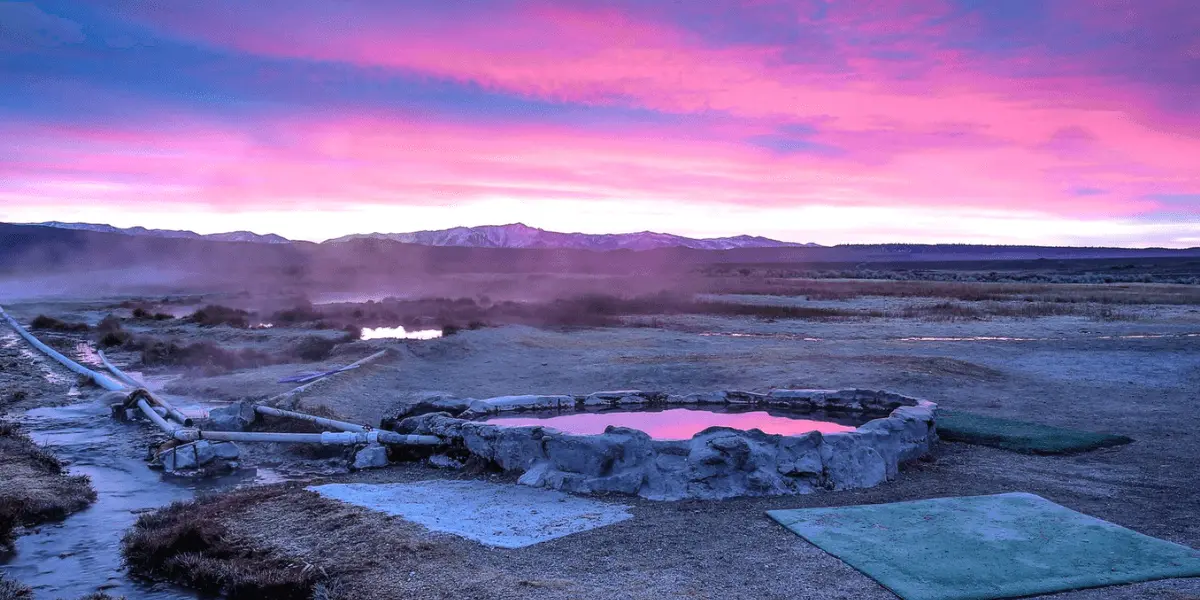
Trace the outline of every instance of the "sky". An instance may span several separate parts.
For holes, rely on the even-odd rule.
[[[650,230],[700,237],[745,234],[816,243],[934,242],[1200,247],[1200,4],[1192,0],[435,0],[256,0],[50,0],[0,3],[0,222],[74,221],[217,232],[241,229],[318,241],[351,233],[404,231],[518,222],[553,230],[610,233]]]

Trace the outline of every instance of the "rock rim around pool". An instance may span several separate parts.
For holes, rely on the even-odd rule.
[[[521,473],[519,483],[578,493],[632,493],[652,500],[721,499],[743,496],[773,496],[871,487],[896,478],[900,464],[923,457],[937,440],[935,403],[884,391],[860,390],[776,390],[765,393],[727,391],[682,395],[632,390],[593,393],[585,396],[555,395],[506,396],[460,403],[466,408],[456,412],[431,412],[393,420],[393,427],[401,432],[441,436],[468,453],[491,462],[510,472]],[[712,426],[685,440],[654,439],[640,430],[609,426],[603,434],[581,435],[563,432],[548,426],[505,426],[477,420],[508,412],[578,411],[625,407],[735,407],[852,413],[876,417],[850,432],[823,434],[815,431],[799,435],[773,435],[754,429],[745,430]]]

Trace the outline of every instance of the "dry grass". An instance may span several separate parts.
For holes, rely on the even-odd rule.
[[[4,572],[0,572],[0,600],[33,600],[33,594],[32,589],[17,581],[7,578]]]
[[[174,366],[200,369],[209,374],[216,374],[244,368],[254,368],[275,364],[295,362],[316,362],[328,359],[338,344],[357,340],[359,333],[349,333],[336,339],[318,335],[307,336],[285,348],[280,352],[270,353],[250,348],[227,350],[209,341],[203,340],[191,343],[172,338],[160,338],[149,336],[135,336],[123,328],[119,320],[110,315],[97,326],[98,343],[102,348],[117,347],[132,351],[140,351],[142,364],[148,366]]]
[[[392,593],[395,587],[406,588],[435,573],[461,582],[455,595],[438,594],[434,597],[483,597],[481,586],[491,589],[496,582],[465,561],[460,549],[471,543],[442,536],[430,536],[416,525],[344,503],[327,500],[294,484],[243,489],[189,503],[180,503],[142,516],[125,537],[122,548],[126,562],[134,573],[233,598],[312,598],[316,600],[337,600],[372,597],[432,597],[421,593]],[[411,572],[425,574],[415,582],[407,581]]]
[[[0,546],[11,542],[12,529],[22,525],[33,525],[62,518],[87,506],[97,498],[87,476],[72,476],[67,474],[61,462],[54,456],[38,446],[17,426],[9,422],[0,421],[0,481],[5,482],[0,488]]]
[[[627,323],[626,317],[687,314],[754,317],[765,319],[797,319],[822,320],[864,316],[857,312],[835,308],[758,305],[713,301],[699,301],[686,294],[660,293],[629,297],[606,294],[588,294],[537,302],[491,301],[485,298],[429,298],[417,300],[388,300],[358,304],[325,305],[319,308],[304,306],[277,313],[270,318],[276,323],[310,323],[326,328],[390,326],[401,325],[407,328],[441,327],[444,332],[454,333],[462,329],[477,329],[481,327],[515,324],[549,327],[589,327],[620,326]]]
[[[908,306],[897,313],[886,316],[937,321],[980,320],[996,317],[1019,318],[1035,318],[1055,316],[1081,316],[1100,321],[1130,321],[1137,320],[1138,316],[1132,312],[1119,310],[1107,305],[1043,302],[978,302],[967,304],[960,302],[944,301],[930,304],[919,304]]]
[[[706,282],[706,290],[712,293],[765,295],[804,296],[811,300],[848,300],[867,296],[947,299],[965,301],[1023,301],[1047,303],[1084,303],[1146,305],[1151,304],[1178,305],[1200,305],[1200,286],[1169,284],[1079,284],[958,282],[878,280],[795,279],[791,278],[731,279],[712,278]]]
[[[288,493],[284,487],[269,487],[242,491],[190,502],[181,502],[141,517],[122,540],[122,551],[126,562],[134,573],[156,579],[166,580],[210,593],[234,599],[287,599],[312,597],[318,584],[329,578],[327,573],[290,557],[255,547],[248,541],[231,534],[222,523],[221,515],[238,513],[254,505]]]

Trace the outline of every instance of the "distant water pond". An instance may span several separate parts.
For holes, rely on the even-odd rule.
[[[405,339],[428,340],[442,337],[443,333],[442,329],[432,329],[408,331],[403,326],[393,327],[363,328],[360,339],[362,340],[385,339]]]

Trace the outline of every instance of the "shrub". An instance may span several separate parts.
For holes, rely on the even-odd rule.
[[[123,329],[120,319],[110,314],[103,319],[96,327],[97,332],[101,334],[97,342],[101,347],[106,348],[125,345],[131,341],[133,337],[131,333]]]
[[[98,343],[101,347],[106,348],[122,346],[130,342],[133,336],[128,331],[121,330],[119,331],[109,332],[104,334],[99,338]]]
[[[329,357],[337,343],[335,341],[319,336],[314,335],[305,337],[290,349],[289,354],[303,360],[312,362],[324,360]]]
[[[120,319],[114,315],[109,314],[96,325],[96,330],[101,333],[105,333],[122,329],[122,324]]]
[[[277,325],[292,325],[317,321],[323,319],[324,315],[318,311],[310,304],[301,304],[292,308],[279,311],[272,314],[269,320]]]
[[[86,323],[69,323],[56,318],[43,315],[38,315],[31,323],[31,329],[46,330],[64,332],[86,332],[91,329]]]
[[[355,325],[349,325],[341,329],[346,333],[341,337],[340,342],[347,343],[360,340],[362,336],[362,327]]]
[[[248,328],[250,320],[250,313],[244,310],[218,305],[208,305],[193,313],[188,320],[202,326],[209,326],[226,325],[237,328]]]
[[[277,362],[273,357],[266,353],[252,349],[243,349],[236,351],[225,350],[210,342],[202,341],[191,344],[181,343],[174,340],[161,340],[153,338],[139,338],[136,344],[142,350],[142,363],[148,366],[175,366],[196,367],[220,370],[230,370],[242,368],[265,366]]]
[[[132,317],[141,320],[152,320],[161,321],[174,319],[173,315],[165,313],[155,313],[146,308],[139,307],[132,310]]]

